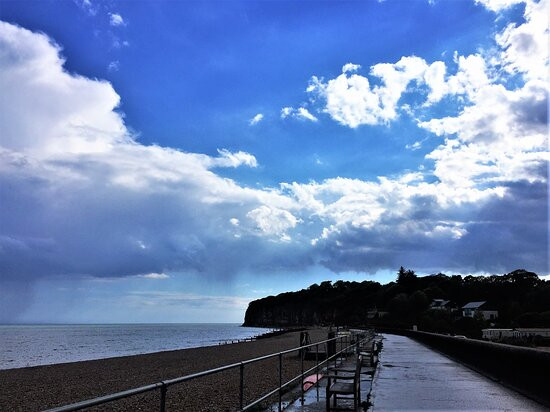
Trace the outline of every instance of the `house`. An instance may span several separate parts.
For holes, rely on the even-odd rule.
[[[498,318],[498,311],[489,309],[486,304],[486,301],[479,301],[477,302],[470,302],[463,306],[462,309],[463,313],[463,317],[470,317],[472,318],[476,316],[480,316],[486,320],[494,320]]]
[[[449,300],[439,299],[433,299],[430,305],[430,309],[439,310],[447,310],[447,311],[451,310],[451,303]]]

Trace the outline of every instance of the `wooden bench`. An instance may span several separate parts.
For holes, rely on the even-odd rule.
[[[380,351],[381,347],[381,342],[373,341],[369,343],[369,348],[364,348],[358,347],[358,353],[363,356],[364,362],[366,366],[375,367],[378,361],[378,355]]]
[[[327,379],[326,396],[326,410],[337,409],[337,400],[339,395],[353,396],[354,410],[357,410],[361,402],[360,381],[360,377],[362,362],[362,355],[358,355],[357,358],[355,370],[353,375],[338,375],[338,369],[334,370],[334,374],[325,375]],[[333,397],[333,405],[331,409],[331,397]]]

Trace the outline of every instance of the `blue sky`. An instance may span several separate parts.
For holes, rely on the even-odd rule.
[[[505,273],[520,267],[548,274],[548,26],[546,1],[514,0],[315,2],[130,2],[77,0],[73,1],[4,1],[0,7],[0,61],[3,96],[0,100],[0,199],[0,279],[4,321],[78,322],[241,321],[248,300],[306,286],[328,279],[392,281],[400,264],[424,273]]]

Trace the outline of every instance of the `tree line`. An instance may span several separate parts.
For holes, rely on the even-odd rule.
[[[340,280],[335,282],[326,281],[295,292],[289,292],[256,300],[250,303],[245,315],[244,326],[303,326],[316,325],[410,327],[415,324],[422,330],[442,333],[461,334],[471,337],[480,337],[482,327],[550,327],[550,282],[539,278],[537,274],[521,269],[503,275],[481,276],[446,275],[441,273],[418,277],[413,270],[400,267],[395,281],[383,285],[373,281],[354,282]],[[477,317],[465,319],[460,308],[471,301],[485,301],[490,308],[499,311],[498,319],[490,322]],[[435,298],[449,300],[455,310],[440,310],[430,309],[430,305]]]

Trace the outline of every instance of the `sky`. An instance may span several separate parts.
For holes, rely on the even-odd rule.
[[[522,267],[542,275],[550,274],[548,254],[548,88],[548,0],[282,1],[4,1],[0,1],[0,322],[242,322],[249,301],[285,291],[297,290],[325,280],[392,281],[401,265],[421,274],[503,274]]]

